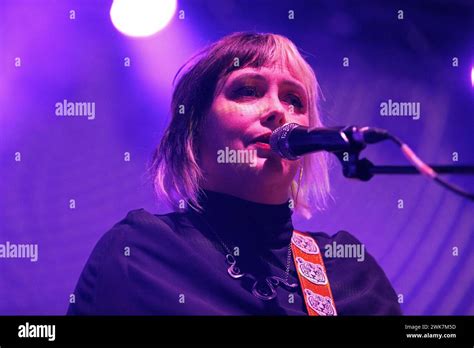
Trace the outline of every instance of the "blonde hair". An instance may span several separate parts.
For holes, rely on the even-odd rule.
[[[286,67],[292,76],[304,84],[307,92],[309,123],[310,128],[322,126],[317,104],[320,97],[319,85],[313,70],[301,55],[295,45],[287,38],[278,34],[264,33],[238,32],[224,37],[206,48],[193,57],[178,70],[173,83],[180,74],[172,96],[171,109],[172,118],[154,155],[151,167],[155,191],[158,197],[163,197],[174,209],[178,208],[180,200],[184,200],[189,206],[198,211],[202,208],[199,203],[198,196],[202,190],[203,174],[199,164],[199,141],[203,122],[214,98],[219,83],[233,71],[247,67],[260,68],[280,64]],[[313,209],[322,210],[326,206],[330,190],[328,167],[328,159],[326,153],[320,152],[302,157],[303,175],[300,184],[297,179],[292,182],[290,195],[294,201],[297,193],[297,202],[295,202],[295,212],[309,219]],[[237,57],[239,64],[234,66]]]

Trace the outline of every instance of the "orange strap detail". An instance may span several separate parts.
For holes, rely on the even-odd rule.
[[[311,316],[333,316],[337,315],[334,300],[320,250],[315,239],[307,233],[294,230],[291,241],[291,245],[295,266],[302,289],[302,291],[308,314]]]

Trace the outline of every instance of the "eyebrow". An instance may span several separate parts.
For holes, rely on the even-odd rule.
[[[241,73],[243,74],[239,75],[232,79],[231,84],[246,78],[261,81],[267,81],[267,80],[263,75],[256,73]],[[291,80],[285,79],[281,81],[284,85],[289,85],[298,89],[303,95],[304,97],[306,94],[306,90],[303,85],[295,80]]]

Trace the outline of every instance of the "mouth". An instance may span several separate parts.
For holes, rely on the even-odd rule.
[[[258,136],[252,140],[252,143],[260,143],[269,145],[269,144],[271,133],[266,133]]]
[[[254,145],[257,151],[257,156],[263,158],[268,158],[273,156],[273,154],[269,143],[272,132],[268,132],[260,135],[254,138],[251,143],[252,144]]]

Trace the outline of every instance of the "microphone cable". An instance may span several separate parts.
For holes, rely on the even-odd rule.
[[[414,151],[405,143],[403,142],[397,137],[393,135],[386,131],[386,137],[400,147],[403,154],[414,167],[422,174],[433,180],[445,188],[453,192],[470,200],[474,201],[474,194],[466,191],[460,187],[447,181],[447,180],[442,178],[435,170],[418,157]]]

